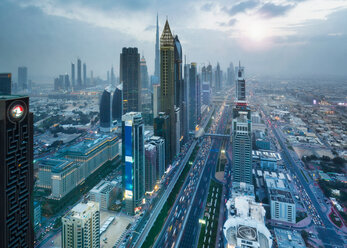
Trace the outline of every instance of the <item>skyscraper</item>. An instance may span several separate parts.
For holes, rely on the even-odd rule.
[[[101,95],[100,106],[100,130],[102,131],[109,132],[111,129],[112,124],[111,113],[111,88],[107,87],[103,92],[102,97]]]
[[[116,80],[113,65],[111,68],[111,80],[110,78],[111,82],[110,81],[111,85],[115,86],[114,85],[116,84]]]
[[[28,72],[27,67],[21,66],[23,67],[18,67],[18,88],[21,92],[21,90],[26,90],[28,85],[27,86],[28,82]]]
[[[140,70],[140,56],[137,48],[123,48],[120,57],[120,82],[123,83],[123,113],[131,112],[133,111],[137,112],[141,111],[141,93]]]
[[[152,136],[149,142],[154,145],[156,146],[156,156],[157,154],[156,163],[156,179],[157,183],[159,182],[164,174],[165,170],[165,143],[164,139],[158,136]]]
[[[170,123],[170,117],[163,112],[159,112],[157,117],[154,120],[154,134],[155,136],[159,136],[163,138],[165,142],[165,170],[166,170],[168,165],[170,162],[172,157],[170,148],[171,140],[171,136],[170,132],[171,128]]]
[[[123,185],[124,189],[125,205],[126,211],[130,214],[134,214],[136,209],[141,203],[145,193],[145,162],[144,139],[144,126],[142,117],[140,112],[128,112],[122,116],[122,151],[123,173]]]
[[[206,82],[207,80],[207,75],[206,66],[203,66],[201,70],[201,78],[202,82]]]
[[[156,146],[152,144],[149,143],[144,146],[145,148],[145,191],[148,192],[152,192],[156,183],[156,167],[157,161],[156,163],[157,155]]]
[[[187,141],[189,132],[189,111],[190,113],[189,106],[189,64],[186,63],[186,60],[184,63],[184,74],[183,93],[183,109],[184,107],[183,114],[181,122],[183,123],[183,131],[184,135],[183,136],[184,142]]]
[[[75,79],[75,64],[73,63],[71,63],[71,80],[73,90],[75,87],[75,82],[76,84]]]
[[[157,77],[158,82],[160,78],[160,59],[159,42],[159,28],[158,19],[158,15],[157,13],[156,28],[156,36],[155,53],[155,65],[154,76]]]
[[[212,82],[212,65],[209,64],[206,68],[206,81],[210,82],[210,86],[212,90],[212,85],[213,87]]]
[[[141,87],[143,89],[149,89],[149,80],[147,67],[145,59],[143,55],[140,61],[140,71]]]
[[[235,76],[234,73],[234,68],[233,63],[230,63],[229,67],[227,71],[227,81],[229,85],[229,86],[233,85]]]
[[[117,86],[114,92],[112,102],[112,120],[114,121],[118,121],[116,122],[121,123],[121,119],[123,114],[123,84],[121,84]]]
[[[196,63],[191,63],[191,65],[189,71],[189,111],[188,109],[189,115],[189,129],[190,131],[194,131],[197,124],[197,70]]]
[[[0,95],[11,95],[11,73],[0,73]]]
[[[208,82],[202,82],[202,103],[206,105],[210,105],[211,103],[211,92],[210,83]]]
[[[237,74],[236,91],[236,98],[239,103],[241,102],[246,103],[246,90],[245,86],[244,71],[244,66],[243,68],[239,62],[239,66],[237,67],[236,68]]]
[[[180,131],[177,135],[181,138],[181,136],[183,140],[184,132],[183,118],[185,109],[185,102],[183,101],[184,87],[184,82],[182,76],[182,63],[183,59],[182,52],[182,47],[177,35],[176,35],[174,39],[174,55],[175,57],[174,61],[175,65],[174,66],[174,72],[175,94],[175,103],[176,107],[178,107],[180,112],[179,119],[179,125]]]
[[[221,72],[219,63],[217,63],[217,65],[215,73],[215,86],[216,90],[221,90],[221,86],[222,74]]]
[[[196,89],[197,87],[197,93],[196,97],[197,101],[197,118],[199,123],[201,116],[201,82],[200,77],[198,74],[196,82],[197,84]]]
[[[170,135],[171,135],[169,148],[170,150],[170,161],[175,156],[178,151],[176,151],[176,132],[179,131],[175,129],[176,125],[175,110],[176,110],[175,103],[175,92],[174,69],[175,58],[174,49],[174,38],[171,32],[168,21],[166,21],[163,32],[160,39],[160,66],[161,71],[160,84],[161,93],[160,100],[160,104],[161,112],[165,112],[169,116],[170,120],[170,128],[171,126]]]
[[[243,182],[248,184],[252,184],[252,146],[251,113],[250,109],[247,105],[245,94],[245,81],[243,73],[243,70],[240,66],[238,72],[237,84],[236,95],[237,95],[235,105],[236,105],[233,110],[232,133],[232,164],[234,173],[233,176],[233,182]]]
[[[153,87],[153,118],[156,118],[158,115],[158,113],[160,109],[160,85],[158,84],[154,84]]]
[[[86,203],[80,203],[71,209],[62,219],[62,248],[100,248],[100,207],[98,202],[90,201]]]
[[[29,112],[29,97],[9,95],[0,95],[0,173],[2,177],[0,181],[0,196],[1,200],[0,207],[0,220],[1,226],[0,243],[0,247],[6,248],[19,247],[34,247],[33,202],[33,188],[34,184],[33,159],[33,114]]]
[[[87,85],[87,72],[86,63],[83,63],[83,87],[85,88]]]
[[[80,90],[82,87],[82,74],[81,61],[78,57],[77,64],[77,86]]]

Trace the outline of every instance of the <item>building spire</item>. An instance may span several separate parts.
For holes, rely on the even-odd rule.
[[[166,46],[173,46],[174,39],[169,25],[168,20],[166,20],[163,32],[162,33],[160,40],[161,45]]]

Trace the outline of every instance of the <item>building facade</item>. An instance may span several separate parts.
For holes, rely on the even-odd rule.
[[[116,88],[113,94],[112,103],[112,119],[113,123],[115,121],[120,124],[123,113],[123,84],[119,84]]]
[[[176,108],[175,103],[175,67],[174,38],[172,35],[168,21],[166,21],[163,32],[160,39],[160,83],[160,88],[161,92],[160,99],[160,111],[165,113],[169,116],[170,126],[170,143],[168,148],[170,151],[170,162],[174,156],[175,156],[177,152],[176,147],[176,138],[178,130],[176,130],[176,121],[177,123],[175,112]],[[165,141],[168,142],[168,140]]]
[[[149,89],[149,82],[148,71],[145,58],[142,55],[140,62],[140,72],[141,88],[144,89]]]
[[[156,157],[157,155],[156,162],[156,167],[155,165],[156,171],[156,182],[159,183],[159,182],[163,176],[165,171],[165,143],[164,139],[158,136],[152,136],[149,141],[152,144],[156,146]]]
[[[170,147],[171,142],[170,141],[171,137],[170,132],[171,128],[170,127],[171,123],[170,122],[170,117],[163,112],[159,112],[158,117],[154,119],[154,134],[155,136],[159,136],[163,138],[165,143],[165,169],[163,170],[166,170],[170,162],[172,157]]]
[[[29,112],[29,97],[9,95],[0,95],[0,171],[2,178],[0,181],[0,195],[1,199],[0,208],[0,221],[1,225],[0,246],[5,248],[20,247],[34,247],[33,202],[33,190],[34,182],[33,159],[33,114]]]
[[[100,248],[100,214],[99,203],[90,201],[86,203],[80,203],[73,208],[62,218],[62,248]]]
[[[112,126],[112,122],[111,105],[111,95],[112,93],[110,88],[106,88],[103,92],[100,101],[99,113],[100,115],[100,130],[103,131],[108,132],[111,130]]]
[[[153,192],[156,181],[157,176],[156,175],[157,155],[156,146],[150,143],[145,145],[145,191],[148,192]]]
[[[78,57],[77,62],[77,86],[80,90],[82,87],[82,64],[80,59]]]
[[[11,87],[12,89],[11,80],[11,73],[0,73],[0,95],[11,95]]]
[[[197,67],[196,63],[191,63],[189,71],[189,110],[188,108],[189,116],[189,129],[190,131],[194,131],[197,124],[197,76]]]
[[[124,166],[123,175],[123,182],[125,202],[126,211],[130,214],[134,214],[136,209],[141,203],[145,193],[145,161],[144,138],[144,126],[142,117],[140,112],[130,112],[122,115],[122,148],[123,152],[122,161]]]
[[[137,48],[123,48],[120,57],[120,82],[123,83],[123,113],[132,112],[137,112],[141,111],[141,92],[140,69],[140,55]]]
[[[28,71],[27,67],[21,66],[23,67],[18,67],[18,88],[20,91],[28,89]]]
[[[94,202],[98,202],[100,207],[100,210],[108,210],[108,209],[112,203],[116,196],[116,186],[117,185],[112,182],[102,180],[89,192],[90,200]]]
[[[243,84],[243,88],[237,88],[236,91],[237,96],[235,104],[236,105],[233,110],[232,131],[232,164],[234,172],[233,177],[234,182],[243,182],[249,184],[253,184],[252,175],[252,132],[251,113],[250,109],[247,105],[244,88],[245,88],[245,81],[243,77],[243,71],[238,71],[238,84]]]

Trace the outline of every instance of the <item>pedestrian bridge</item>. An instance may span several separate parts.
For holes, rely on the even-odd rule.
[[[193,132],[189,132],[190,135],[194,135],[196,139],[197,138],[204,136],[209,136],[213,138],[223,138],[227,139],[230,138],[230,135],[226,134],[222,134],[206,133],[202,130],[200,128],[200,130]]]

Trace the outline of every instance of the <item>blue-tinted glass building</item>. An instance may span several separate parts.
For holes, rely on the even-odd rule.
[[[128,112],[122,116],[122,151],[123,173],[123,181],[125,204],[125,208],[128,214],[134,214],[136,209],[140,206],[145,193],[145,161],[144,138],[144,126],[142,117],[140,112]]]

